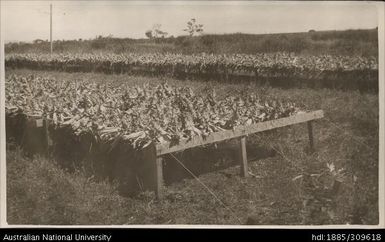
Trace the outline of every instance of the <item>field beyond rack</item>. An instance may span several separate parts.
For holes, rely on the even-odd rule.
[[[264,54],[246,55],[237,54],[231,55],[197,54],[193,55],[167,54],[136,54],[132,53],[126,54],[55,54],[51,55],[37,54],[10,54],[5,57],[6,68],[24,68],[40,70],[50,70],[72,72],[96,72],[137,75],[167,76],[182,79],[195,79],[207,81],[218,80],[225,82],[254,82],[260,85],[270,85],[274,87],[294,87],[331,88],[347,90],[356,89],[363,91],[378,91],[378,59],[371,57],[322,55],[316,56],[305,56],[282,52]]]
[[[5,47],[6,56],[5,60],[6,67],[13,68],[25,68],[41,70],[51,70],[71,72],[96,72],[152,76],[165,76],[180,79],[193,79],[209,81],[237,82],[254,82],[260,85],[288,88],[296,87],[329,88],[378,92],[378,54],[377,29],[364,30],[326,31],[303,33],[258,35],[235,34],[231,35],[208,35],[192,37],[184,36],[152,40],[139,40],[121,39],[100,36],[92,40],[54,41],[54,55],[48,55],[49,46],[48,42],[41,41],[33,43],[8,43]]]

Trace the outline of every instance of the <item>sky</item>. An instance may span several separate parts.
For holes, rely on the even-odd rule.
[[[377,8],[374,3],[357,2],[353,3],[341,2],[304,2],[300,3],[286,2],[249,2],[189,1],[156,1],[152,2],[138,1],[5,1],[1,0],[1,26],[3,38],[6,43],[12,41],[31,41],[35,39],[49,39],[49,3],[53,5],[53,40],[74,39],[87,39],[94,38],[99,35],[129,38],[145,38],[145,32],[150,29],[156,24],[160,24],[162,30],[174,36],[184,35],[187,21],[192,18],[196,18],[197,22],[204,25],[204,33],[208,34],[237,33],[251,33],[255,34],[272,33],[306,32],[311,29],[318,30],[336,30],[374,28],[378,26]]]

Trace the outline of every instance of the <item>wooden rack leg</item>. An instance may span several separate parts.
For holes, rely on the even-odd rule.
[[[51,143],[49,131],[49,123],[47,119],[44,119],[43,122],[44,136],[45,142],[44,146],[45,144],[45,151],[48,158],[49,156],[49,148]]]
[[[163,185],[163,170],[162,159],[161,157],[157,157],[156,160],[155,169],[155,191],[156,197],[157,199],[161,199],[163,194],[162,195]]]
[[[314,152],[314,147],[313,128],[312,121],[308,121],[307,123],[308,131],[309,140],[310,150],[311,153]]]
[[[247,159],[246,142],[246,137],[241,137],[239,143],[240,143],[239,150],[240,171],[241,176],[244,177],[248,177],[248,163]]]

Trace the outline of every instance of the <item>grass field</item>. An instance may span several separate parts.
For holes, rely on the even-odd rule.
[[[227,84],[212,82],[183,81],[165,78],[136,77],[124,75],[109,75],[89,73],[73,73],[43,72],[27,70],[7,70],[6,75],[14,74],[27,75],[31,74],[49,76],[61,80],[90,80],[98,82],[128,83],[134,85],[142,85],[147,82],[153,85],[166,81],[172,85],[189,86],[198,91],[209,85],[216,89],[218,97],[244,90],[253,90],[258,93],[270,97],[282,97],[293,101],[310,110],[323,109],[326,117],[314,124],[314,132],[316,143],[316,152],[311,155],[308,151],[308,141],[306,125],[297,125],[248,137],[251,176],[246,179],[239,177],[239,167],[232,165],[232,154],[212,154],[215,150],[220,153],[223,144],[198,151],[199,156],[193,156],[187,151],[177,154],[177,158],[189,164],[207,162],[218,168],[216,171],[208,173],[198,170],[200,181],[207,185],[221,201],[216,200],[197,180],[185,175],[173,182],[166,177],[167,187],[165,199],[157,202],[153,193],[144,192],[133,198],[129,198],[119,195],[117,188],[113,183],[86,176],[81,170],[72,173],[65,171],[53,162],[41,157],[26,158],[19,149],[8,143],[7,156],[7,195],[8,223],[13,224],[264,224],[378,224],[378,120],[379,116],[378,95],[353,91],[346,92],[328,89],[280,89],[267,86],[261,87],[250,84]],[[166,157],[166,164],[177,166],[171,157]],[[265,150],[267,155],[258,155],[258,150]]]

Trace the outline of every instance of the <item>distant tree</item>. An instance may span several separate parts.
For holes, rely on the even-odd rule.
[[[156,39],[163,38],[167,37],[168,33],[164,31],[161,30],[161,25],[159,24],[155,24],[152,29],[153,30],[147,30],[145,33],[146,37],[150,39]]]
[[[153,30],[152,30],[154,38],[163,38],[167,37],[168,33],[164,31],[161,30],[161,26],[160,24],[156,24],[153,26]]]
[[[188,32],[187,33],[191,36],[198,35],[203,33],[203,25],[197,23],[195,18],[192,18],[191,20],[187,22],[187,28],[182,31]]]
[[[313,29],[312,29],[307,32],[312,33],[317,32]]]
[[[147,30],[145,33],[146,37],[150,39],[154,38],[153,37],[152,32],[152,30]]]
[[[32,43],[37,44],[44,43],[45,41],[41,39],[37,39],[32,41],[34,42]]]

